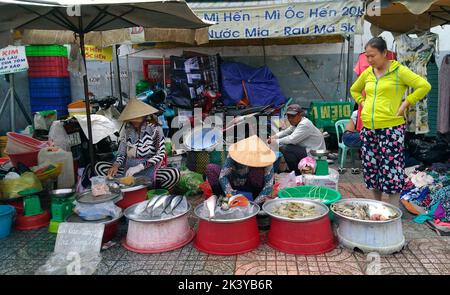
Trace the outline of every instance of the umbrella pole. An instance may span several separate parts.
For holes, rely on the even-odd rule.
[[[91,168],[94,169],[95,161],[93,145],[92,127],[91,122],[90,103],[89,96],[87,73],[86,58],[85,49],[84,36],[84,32],[80,32],[79,36],[80,38],[80,47],[86,71],[85,75],[83,75],[83,82],[86,107],[87,122],[88,136],[88,145],[89,153]],[[82,22],[81,17],[79,17],[80,27],[81,29],[82,27]]]

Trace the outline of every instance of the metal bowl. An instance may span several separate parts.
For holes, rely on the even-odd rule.
[[[255,216],[259,213],[260,209],[260,208],[256,203],[252,202],[251,201],[249,206],[252,206],[252,213],[246,217],[233,219],[216,219],[214,218],[210,219],[206,217],[201,214],[200,213],[204,204],[202,203],[197,206],[194,211],[194,213],[198,218],[209,222],[222,223],[233,223],[243,221],[251,218]]]
[[[325,150],[310,150],[310,154],[315,157],[320,157],[327,156],[330,152],[331,151]]]
[[[123,216],[123,212],[121,212],[120,215],[115,218],[108,216],[102,219],[94,220],[88,220],[84,219],[75,213],[71,214],[66,220],[66,222],[81,223],[89,223],[87,222],[96,223],[102,223],[106,225],[114,222],[121,218]]]
[[[346,199],[336,202],[330,206],[332,211],[334,215],[344,219],[362,223],[377,224],[390,223],[396,221],[402,217],[402,211],[398,208],[390,204],[385,202],[367,199],[359,198],[353,199]],[[346,216],[335,210],[333,207],[339,204],[366,205],[370,206],[376,210],[390,210],[391,213],[397,212],[397,217],[395,218],[383,221],[369,220],[363,220],[351,217]]]
[[[69,196],[73,195],[76,191],[73,189],[56,189],[58,190],[54,190],[50,191],[50,195],[54,197],[63,198],[69,197]]]
[[[113,201],[122,197],[122,193],[119,191],[118,193],[114,193],[106,195],[97,196],[93,196],[91,190],[87,190],[76,197],[76,199],[79,203],[90,204],[97,204],[106,202],[111,201]]]
[[[184,212],[177,215],[170,216],[165,218],[154,217],[148,218],[139,218],[141,217],[135,215],[134,212],[135,208],[141,203],[137,203],[125,209],[124,214],[126,218],[133,221],[147,223],[151,223],[169,221],[175,219],[176,219],[185,215],[191,210],[191,206],[192,205],[188,204],[188,209]]]
[[[315,201],[307,199],[297,198],[283,198],[281,199],[277,199],[266,202],[263,205],[263,210],[269,215],[274,218],[285,221],[296,222],[307,222],[317,220],[322,218],[328,215],[329,211],[328,207],[320,202]],[[306,205],[315,205],[316,209],[317,216],[308,217],[302,218],[291,218],[280,216],[273,212],[276,206],[280,205],[287,202],[294,203],[300,203]]]

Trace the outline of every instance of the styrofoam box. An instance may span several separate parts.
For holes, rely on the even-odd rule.
[[[329,175],[325,176],[319,176],[306,174],[302,175],[303,177],[304,184],[307,185],[320,186],[329,188],[338,191],[339,173],[335,169],[329,168]]]

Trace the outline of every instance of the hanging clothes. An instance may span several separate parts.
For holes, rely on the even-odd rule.
[[[439,98],[438,121],[438,131],[442,133],[446,133],[450,131],[450,53],[444,57],[440,68],[439,75]]]
[[[416,38],[409,37],[407,34],[398,35],[395,39],[397,46],[398,61],[416,73],[426,78],[427,76],[427,65],[436,50],[436,44],[438,35],[434,33],[428,32],[421,36]],[[424,134],[429,132],[428,117],[427,96],[425,98],[409,108],[407,115],[407,119],[406,130],[409,132],[413,132],[417,134]],[[409,89],[405,95],[405,97],[414,90]]]

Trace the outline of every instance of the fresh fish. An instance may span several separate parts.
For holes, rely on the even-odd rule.
[[[157,201],[164,195],[157,195],[153,197],[148,204],[147,208],[145,209],[148,210],[152,210]]]
[[[215,214],[215,210],[217,205],[217,196],[215,195],[213,195],[210,197],[205,201],[204,200],[204,205],[208,212],[209,218],[209,219],[214,218]]]
[[[138,215],[139,215],[143,213],[147,208],[150,201],[145,201],[136,206],[135,210],[133,211]]]
[[[176,196],[171,200],[170,207],[170,211],[173,215],[173,211],[180,205],[184,198],[184,196]]]
[[[162,207],[163,209],[162,213],[163,212],[167,212],[165,211],[170,208],[170,206],[171,202],[174,197],[175,196],[171,196],[171,195],[167,197],[164,202]]]
[[[164,209],[164,207],[167,201],[167,199],[171,196],[165,195],[163,196],[161,196],[156,202],[152,209],[152,216],[153,216],[155,211],[159,209],[165,210]]]

